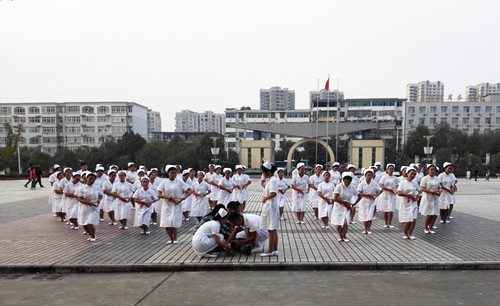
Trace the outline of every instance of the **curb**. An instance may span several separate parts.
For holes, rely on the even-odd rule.
[[[386,262],[347,262],[343,263],[337,262],[305,263],[261,263],[257,264],[237,263],[224,263],[216,264],[212,263],[198,264],[193,264],[189,263],[183,264],[108,264],[84,265],[63,264],[45,265],[0,265],[0,274],[21,274],[44,273],[120,273],[143,272],[185,272],[218,271],[334,271],[372,271],[376,270],[380,271],[395,270],[500,270],[500,261],[486,262],[465,261],[463,262],[400,262],[396,263]]]

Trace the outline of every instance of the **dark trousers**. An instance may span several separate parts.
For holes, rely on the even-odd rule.
[[[35,187],[38,182],[40,186],[40,187],[44,187],[41,182],[41,176],[37,176],[36,182],[35,183]]]
[[[30,179],[28,179],[27,183],[23,186],[26,187],[27,187],[27,185],[31,182],[33,181]]]

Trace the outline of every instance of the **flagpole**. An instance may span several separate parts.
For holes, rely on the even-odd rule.
[[[316,109],[316,119],[315,144],[315,164],[317,164],[318,154],[318,125],[319,113],[318,115],[319,107],[319,101],[320,97],[319,86],[319,77],[317,83],[318,91],[318,95]]]
[[[339,79],[337,79],[337,93],[336,97],[337,105],[337,113],[336,131],[336,143],[335,156],[336,162],[339,162],[338,157],[338,146],[339,136],[338,134],[340,114],[339,101]]]
[[[326,133],[326,142],[328,146],[329,141],[329,83],[330,75],[328,75],[328,80],[327,99],[327,108]],[[328,151],[326,147],[325,150],[325,167],[328,168]]]

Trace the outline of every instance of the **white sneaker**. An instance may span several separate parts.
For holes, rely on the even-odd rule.
[[[172,244],[174,242],[170,240],[166,242],[168,243],[166,244]]]
[[[431,227],[434,229],[435,229],[439,228],[436,226]]]
[[[394,229],[395,227],[391,225],[389,227],[390,229]]]
[[[173,240],[173,244],[179,244],[179,241],[175,240],[174,242]]]
[[[152,224],[155,226],[159,225],[155,222]]]
[[[208,258],[216,258],[219,256],[216,254],[210,254],[208,253],[204,255],[201,257]]]
[[[106,219],[101,219],[98,221],[104,222],[105,220]]]
[[[74,230],[79,230],[80,228],[79,227],[75,227]]]
[[[451,222],[448,220],[445,221],[446,224],[450,224]]]
[[[269,257],[274,255],[274,252],[270,252],[272,253],[264,253],[260,254],[260,257]]]
[[[85,231],[81,233],[83,234],[81,235],[87,235],[87,232]]]
[[[414,236],[410,236],[409,239],[412,240],[416,240],[416,237]]]
[[[425,235],[426,234],[430,234],[430,231],[426,230],[424,230]]]
[[[368,231],[367,233],[368,235],[372,235],[374,234],[370,231]]]
[[[342,240],[345,242],[350,242],[350,240],[346,238]]]
[[[126,226],[122,229],[127,230],[130,228]]]
[[[436,232],[431,230],[430,232],[429,230],[430,234],[436,234]]]
[[[96,242],[97,240],[97,238],[90,238],[90,240],[88,241],[92,242]]]
[[[147,235],[150,235],[150,232],[148,231],[144,233]]]
[[[367,232],[366,231],[362,231],[362,234],[367,234]]]
[[[188,218],[186,218],[185,221],[190,221],[190,219]]]
[[[441,220],[440,221],[441,224],[445,223],[445,221]]]
[[[336,240],[339,242],[342,242],[344,240],[340,238]]]
[[[409,237],[407,236],[403,236],[403,239],[409,239]]]
[[[274,251],[272,252],[273,256],[279,256],[279,251]]]

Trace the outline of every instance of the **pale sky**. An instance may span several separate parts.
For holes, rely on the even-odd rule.
[[[0,102],[133,101],[161,112],[164,130],[173,132],[175,112],[184,109],[199,111],[210,110],[222,113],[226,107],[250,106],[259,109],[259,89],[275,86],[286,87],[296,91],[296,108],[307,108],[309,92],[323,86],[330,73],[332,90],[337,88],[337,78],[347,98],[390,97],[405,98],[406,84],[423,80],[444,81],[446,94],[464,94],[466,86],[485,82],[500,83],[500,17],[500,1],[492,0],[460,1],[329,1],[311,0],[307,1],[213,0],[193,1],[59,0],[0,0]]]

